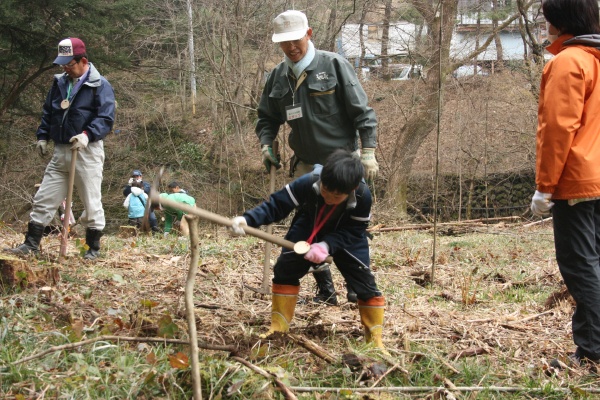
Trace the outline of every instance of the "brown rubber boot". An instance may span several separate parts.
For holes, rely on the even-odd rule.
[[[276,332],[285,332],[289,331],[289,325],[293,317],[300,287],[298,286],[273,284],[272,291],[272,313],[271,328],[264,334],[259,335],[261,338],[265,338]]]

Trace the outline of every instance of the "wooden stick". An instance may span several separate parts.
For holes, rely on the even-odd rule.
[[[496,221],[515,221],[523,219],[518,216],[510,216],[508,217],[498,217],[485,219],[485,218],[451,222],[444,222],[436,224],[439,226],[459,226],[480,225],[486,222]],[[383,232],[398,231],[409,230],[428,229],[433,227],[433,224],[429,223],[423,224],[411,224],[399,227],[386,227],[378,228],[376,227],[367,229],[367,231],[372,232]]]
[[[113,341],[148,342],[148,343],[152,342],[176,344],[189,344],[189,340],[171,339],[156,337],[130,337],[110,335],[103,335],[94,338],[73,343],[51,347],[41,352],[25,358],[12,362],[11,365],[16,365],[35,359],[40,358],[48,354],[55,352],[77,348],[100,341]],[[214,345],[203,343],[198,343],[198,347],[203,349],[229,352],[235,355],[237,352],[237,348],[233,346],[226,346]]]
[[[188,223],[189,229],[190,241],[191,259],[185,286],[185,298],[186,314],[188,322],[189,340],[192,362],[192,370],[193,396],[194,400],[202,400],[200,373],[200,368],[198,355],[197,336],[193,297],[194,291],[194,286],[199,258],[199,248],[198,223],[199,219],[197,216],[185,215],[184,217]]]
[[[265,243],[265,254],[263,268],[263,278],[261,288],[261,292],[265,294],[270,293],[270,279],[269,281],[271,267],[270,263],[271,253],[271,242],[267,241]],[[271,165],[270,170],[270,178],[269,195],[275,191],[275,187],[276,167],[273,165]],[[279,144],[278,138],[273,141],[272,150],[276,157],[278,156]],[[269,234],[272,234],[273,228],[272,224],[268,224],[265,231]]]
[[[402,369],[398,363],[396,363],[390,368],[380,377],[369,387],[373,388],[376,387],[384,378],[396,369],[400,369],[408,378],[410,376],[409,372],[403,368]]]
[[[312,392],[350,393],[368,393],[372,392],[401,393],[411,393],[434,392],[445,389],[443,386],[411,386],[389,387],[354,387],[350,388],[342,387],[309,387],[291,386],[290,390],[303,393]],[[542,392],[547,389],[540,387],[535,388],[529,387],[512,387],[490,386],[458,386],[451,390],[462,392],[477,392],[481,391],[500,392]],[[553,387],[552,391],[564,393],[572,393],[572,387]],[[586,387],[577,389],[587,393],[600,393],[600,388]]]
[[[287,333],[287,336],[291,339],[296,343],[325,361],[330,364],[336,364],[336,359],[324,349],[320,346],[314,342],[304,336]]]
[[[552,217],[550,217],[537,221],[533,222],[523,225],[523,227],[529,227],[544,223],[552,220]]]
[[[153,186],[151,193],[152,202],[156,204],[160,204],[164,206],[180,210],[188,214],[196,215],[203,219],[228,227],[232,227],[232,220],[223,216],[213,213],[198,207],[194,207],[160,196]],[[245,233],[270,242],[290,250],[294,250],[294,243],[290,241],[268,233],[259,229],[248,226],[244,226]],[[325,261],[329,263],[333,262],[333,258],[329,255]]]
[[[71,206],[73,195],[73,189],[75,176],[76,164],[78,150],[74,148],[71,152],[71,162],[69,172],[68,190],[67,195],[63,220],[63,229],[61,238],[61,242],[59,254],[60,259],[63,260],[66,258],[67,252],[69,232],[70,217],[71,213],[72,206]]]
[[[239,362],[253,371],[269,379],[272,379],[275,384],[280,388],[284,395],[285,399],[293,400],[297,400],[297,398],[291,390],[279,379],[275,375],[271,374],[264,370],[250,363],[246,360],[240,357],[236,356],[232,356],[231,358]]]

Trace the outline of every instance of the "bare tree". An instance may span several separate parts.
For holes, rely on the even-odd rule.
[[[382,74],[384,80],[389,80],[391,76],[389,68],[390,61],[388,55],[390,35],[389,34],[390,28],[390,24],[392,5],[392,0],[385,0],[384,7],[384,14],[382,26],[381,53],[382,68],[383,76]]]
[[[504,29],[521,15],[517,13],[509,17],[501,24],[473,51],[463,60],[454,60],[450,58],[450,43],[457,15],[458,0],[447,0],[437,3],[433,3],[429,0],[410,0],[412,4],[422,17],[427,28],[427,34],[420,52],[419,58],[427,60],[429,66],[426,80],[414,82],[420,87],[414,90],[420,94],[414,104],[414,110],[405,123],[395,135],[395,142],[393,154],[390,161],[390,169],[386,189],[389,199],[401,213],[406,214],[408,181],[417,152],[427,137],[434,129],[437,123],[438,107],[438,102],[441,91],[450,73],[465,61],[474,59],[487,48],[494,39],[497,31]],[[536,0],[531,0],[523,5],[524,10],[531,6]]]
[[[456,17],[458,0],[452,0],[437,4],[433,4],[426,0],[412,0],[411,2],[422,16],[428,28],[428,39],[425,45],[424,53],[429,54],[430,67],[427,81],[418,81],[417,85],[423,85],[421,101],[415,104],[415,111],[400,130],[397,135],[387,187],[388,195],[401,212],[406,213],[407,188],[408,180],[414,159],[419,148],[425,139],[434,128],[437,122],[435,117],[438,104],[438,84],[445,82],[448,72],[439,67],[448,65],[449,61],[450,42]]]

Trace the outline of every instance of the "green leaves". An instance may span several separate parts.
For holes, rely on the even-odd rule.
[[[173,324],[172,318],[168,315],[163,315],[158,321],[158,336],[167,338],[171,338],[175,337],[175,334],[180,330],[174,322]]]

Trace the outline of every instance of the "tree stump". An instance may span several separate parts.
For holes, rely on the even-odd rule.
[[[134,226],[120,226],[118,236],[122,238],[128,238],[135,237],[138,235],[138,231],[136,227]]]
[[[0,254],[0,286],[4,289],[9,289],[18,287],[23,288],[33,286],[54,285],[59,282],[60,278],[58,267],[53,265],[41,267],[32,265],[30,261],[14,257],[4,254]]]

